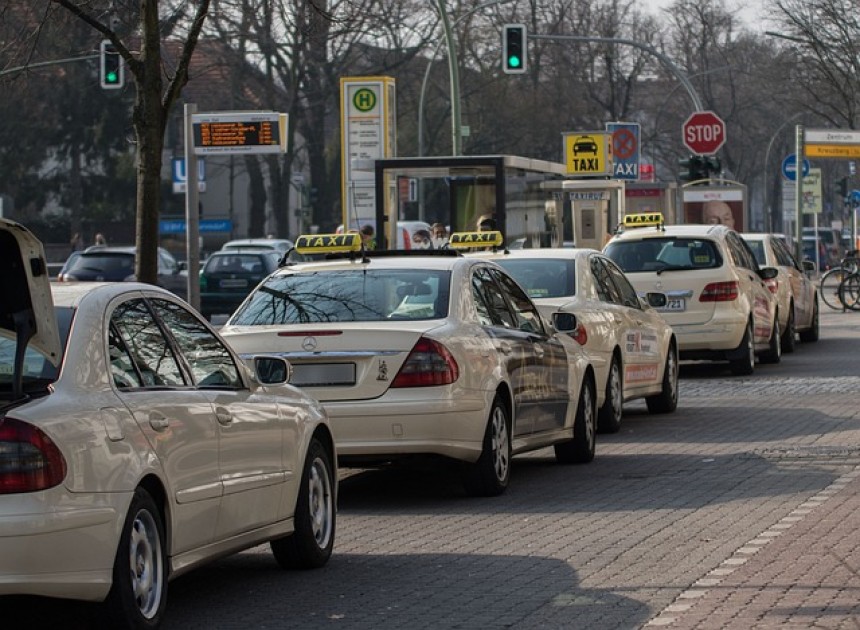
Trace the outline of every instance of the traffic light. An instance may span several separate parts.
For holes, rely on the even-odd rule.
[[[721,169],[721,162],[719,158],[715,156],[710,156],[702,158],[703,164],[704,176],[707,178],[719,173]]]
[[[103,40],[100,45],[100,84],[103,89],[121,89],[124,85],[124,65],[121,57],[112,43],[108,40]]]
[[[503,26],[502,64],[503,72],[507,74],[522,74],[526,72],[527,64],[527,38],[525,25],[521,24],[507,24]]]
[[[848,177],[843,177],[838,181],[839,187],[839,192],[840,198],[844,201],[848,198]]]
[[[691,182],[708,178],[705,160],[702,156],[696,155],[692,155],[687,158],[679,159],[679,168],[680,166],[679,179],[682,181]]]

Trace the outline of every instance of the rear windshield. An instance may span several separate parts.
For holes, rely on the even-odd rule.
[[[209,258],[204,267],[204,273],[210,274],[223,273],[235,274],[240,273],[259,274],[275,268],[277,264],[278,257],[276,253],[266,254],[249,254],[238,253],[229,255],[214,255]],[[269,259],[268,265],[266,259]]]
[[[103,252],[105,253],[83,253],[71,262],[66,272],[72,274],[79,272],[97,273],[106,277],[123,279],[134,274],[135,259],[133,254]]]
[[[682,237],[662,237],[637,240],[616,241],[608,245],[604,253],[620,266],[625,273],[652,272],[671,270],[687,270],[716,268],[722,266],[722,258],[715,243],[711,240]]]
[[[28,346],[24,353],[23,376],[23,391],[34,396],[44,392],[49,384],[57,380],[59,373],[59,367],[55,367],[47,358],[32,346]],[[9,400],[11,395],[15,353],[17,346],[16,339],[3,336],[0,339],[0,400]],[[55,309],[61,344],[61,348],[65,349],[74,312],[74,308],[58,307]]]
[[[256,289],[244,306],[234,314],[229,323],[233,325],[263,325],[331,322],[363,322],[436,319],[447,317],[450,276],[449,271],[413,270],[363,270],[349,271],[336,271],[273,276]]]
[[[575,292],[575,262],[571,259],[516,259],[512,258],[495,261],[500,265],[523,287],[528,295],[533,298],[555,298],[573,296]]]

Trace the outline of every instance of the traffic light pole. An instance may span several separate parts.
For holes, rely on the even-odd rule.
[[[452,129],[452,156],[459,156],[461,152],[461,124],[458,63],[451,25],[445,7],[444,0],[437,0],[437,9],[443,24],[448,51],[448,58],[450,78]]]
[[[27,65],[10,68],[0,71],[0,76],[1,76],[35,68],[50,66],[87,60],[100,58],[100,54],[94,54],[96,55],[91,55],[69,58],[27,64]]]
[[[602,42],[614,43],[632,46],[648,52],[662,62],[676,77],[686,89],[694,107],[694,111],[704,111],[705,109],[700,98],[686,75],[665,55],[655,48],[637,41],[623,38],[613,38],[590,36],[568,35],[539,35],[529,33],[528,38],[533,39],[558,40],[565,41]]]

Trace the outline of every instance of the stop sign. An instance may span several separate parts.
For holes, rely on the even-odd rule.
[[[692,114],[684,123],[682,129],[682,137],[684,145],[693,153],[699,155],[711,155],[717,152],[723,145],[726,139],[725,122],[712,111],[700,111]]]

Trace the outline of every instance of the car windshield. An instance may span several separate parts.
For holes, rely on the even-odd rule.
[[[24,353],[23,374],[23,388],[25,392],[32,394],[45,390],[47,385],[57,380],[59,373],[59,368],[54,366],[46,357],[32,346],[28,346]],[[12,383],[14,368],[14,360],[17,344],[15,338],[0,336],[0,400],[8,400],[12,391]],[[64,353],[74,312],[74,308],[58,307],[55,310],[62,348]]]
[[[520,259],[511,258],[496,261],[525,289],[530,298],[556,298],[573,296],[575,292],[575,261],[571,259],[552,259],[548,258]]]
[[[437,319],[447,317],[450,276],[449,271],[417,270],[385,270],[335,271],[272,276],[254,291],[249,300],[230,320],[231,325],[260,325],[332,322],[373,322],[377,321]]]
[[[621,240],[609,244],[604,253],[620,266],[625,273],[648,272],[659,272],[667,270],[694,270],[721,267],[722,258],[715,244],[711,240],[685,237],[661,237],[638,240]]]

